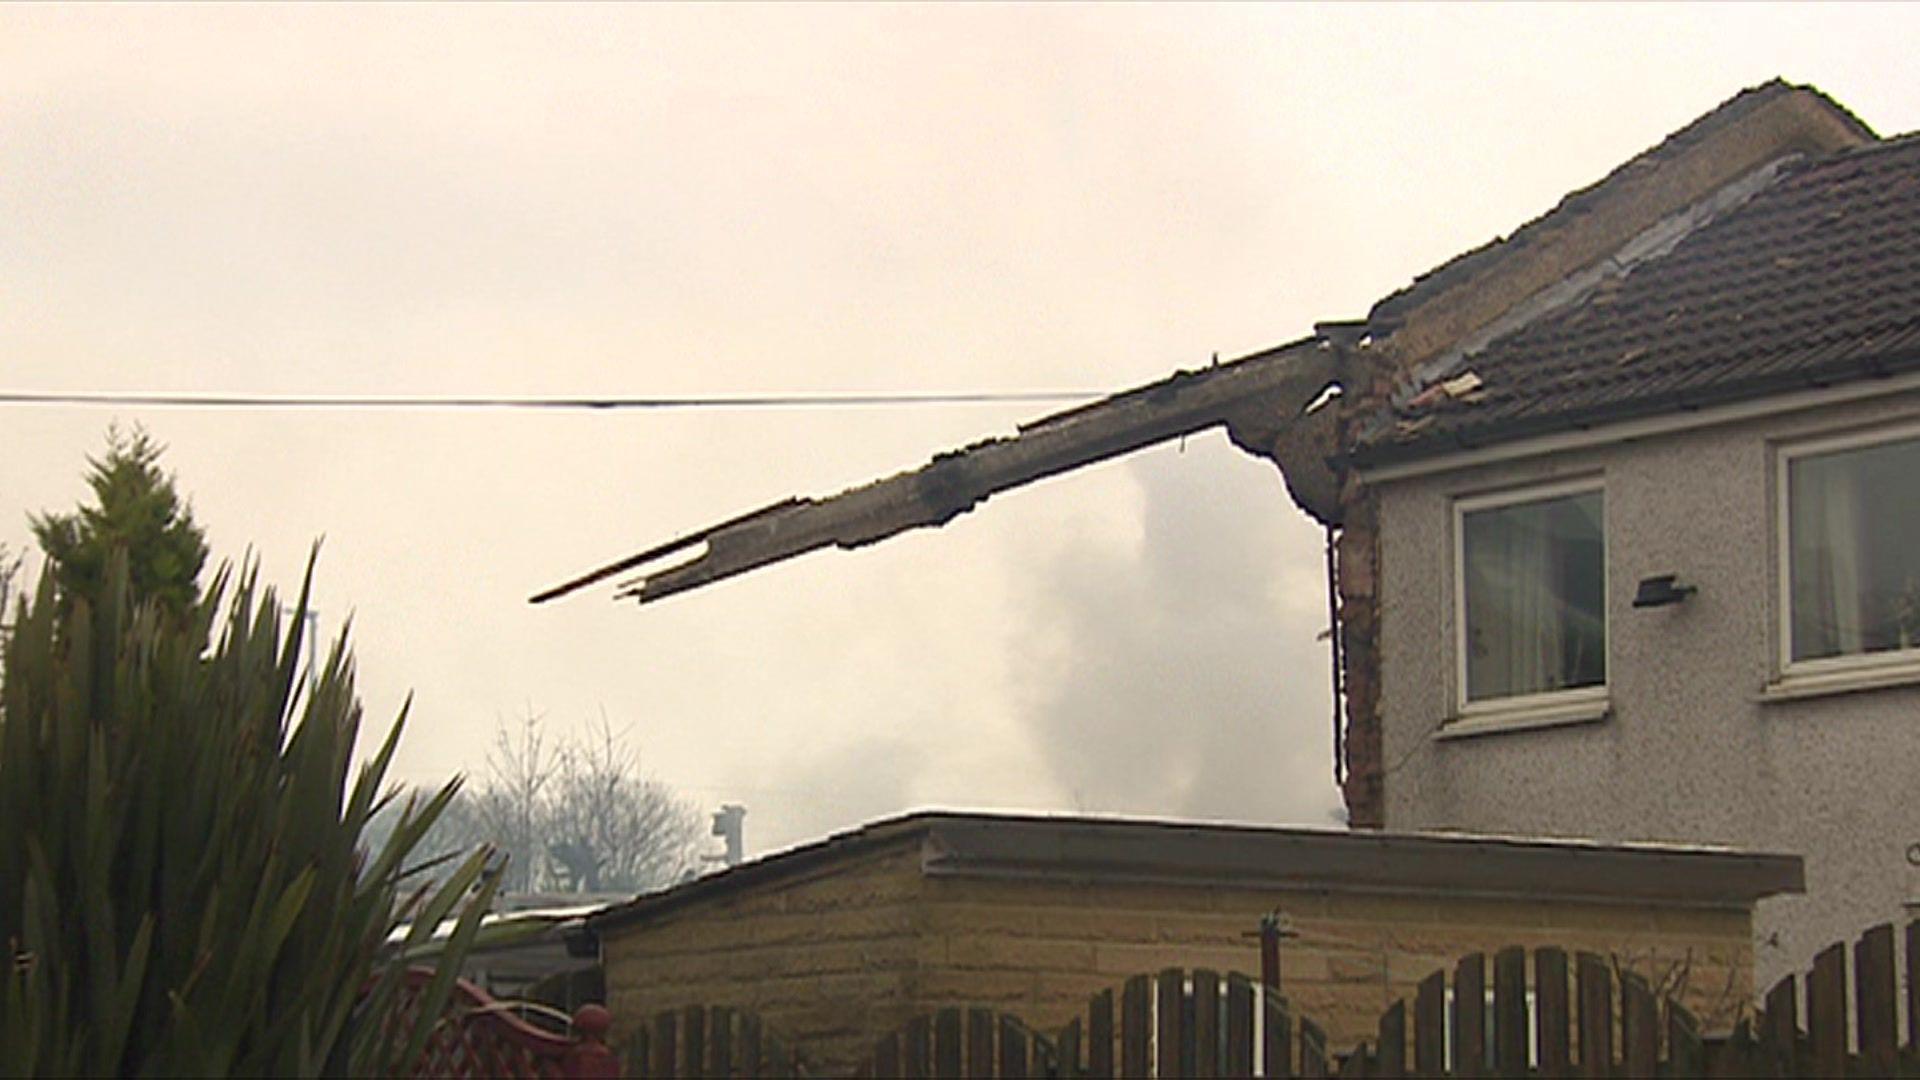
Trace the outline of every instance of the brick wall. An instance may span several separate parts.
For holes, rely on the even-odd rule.
[[[921,876],[919,843],[904,841],[797,876],[694,903],[603,934],[608,990],[618,1035],[660,1009],[695,1003],[756,1009],[767,1025],[828,1071],[850,1070],[878,1038],[916,1014],[946,1005],[984,1005],[1012,1012],[1044,1031],[1082,1010],[1089,995],[1134,975],[1176,965],[1258,974],[1257,929],[1261,915],[1278,907],[1301,935],[1283,944],[1283,979],[1288,996],[1344,1047],[1371,1033],[1381,1010],[1431,972],[1467,952],[1548,945],[1599,952],[1657,981],[1686,967],[1685,999],[1709,1024],[1752,996],[1750,922],[1747,912],[1617,905],[1169,885],[1088,884]]]

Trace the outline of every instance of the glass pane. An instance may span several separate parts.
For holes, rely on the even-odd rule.
[[[1920,438],[1790,459],[1788,476],[1791,657],[1794,661],[1912,648],[1920,643]]]
[[[1603,684],[1605,680],[1605,616],[1602,494],[1596,491],[1466,513],[1463,520],[1468,701],[1473,701]]]

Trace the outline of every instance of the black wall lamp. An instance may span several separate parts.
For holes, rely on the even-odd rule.
[[[1675,573],[1644,578],[1639,581],[1632,606],[1636,608],[1658,607],[1679,603],[1697,591],[1697,586],[1677,584]]]

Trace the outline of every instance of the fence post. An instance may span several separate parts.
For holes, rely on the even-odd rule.
[[[611,1015],[605,1007],[598,1004],[585,1004],[573,1013],[574,1045],[567,1050],[561,1061],[561,1073],[570,1080],[612,1080],[621,1076],[621,1063],[604,1042],[611,1025]]]

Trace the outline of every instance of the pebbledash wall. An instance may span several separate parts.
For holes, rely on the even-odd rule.
[[[1807,893],[1762,902],[1756,922],[1759,985],[1808,967],[1815,952],[1874,923],[1900,919],[1920,898],[1920,873],[1907,856],[1920,833],[1920,685],[1840,686],[1804,695],[1779,680],[1778,487],[1779,449],[1800,440],[1920,421],[1920,390],[1899,391],[1892,385],[1865,387],[1879,397],[1717,423],[1714,412],[1696,413],[1697,429],[1629,438],[1625,428],[1595,430],[1606,444],[1467,468],[1456,462],[1430,475],[1379,481],[1382,593],[1395,599],[1381,614],[1383,756],[1396,766],[1385,792],[1388,829],[1456,829],[1724,844],[1805,855]],[[1573,478],[1596,479],[1604,490],[1607,585],[1607,710],[1591,722],[1449,739],[1456,680],[1452,509],[1455,498]],[[1635,610],[1631,603],[1640,578],[1670,573],[1699,591],[1675,606]]]
[[[946,1005],[987,1005],[1048,1031],[1083,1010],[1088,996],[1137,974],[1177,965],[1259,974],[1257,929],[1264,913],[1279,910],[1298,934],[1283,944],[1283,984],[1295,1006],[1325,1026],[1336,1046],[1370,1035],[1382,1009],[1460,955],[1514,944],[1592,950],[1657,980],[1683,978],[1686,1002],[1711,1019],[1751,1000],[1751,910],[1757,898],[1798,889],[1801,863],[1793,857],[1674,847],[1629,847],[1456,836],[1329,832],[1182,823],[933,813],[885,821],[640,899],[591,920],[602,944],[610,1006],[620,1025],[635,1025],[662,1009],[697,1003],[749,1008],[828,1073],[851,1070],[879,1037],[920,1013]]]

